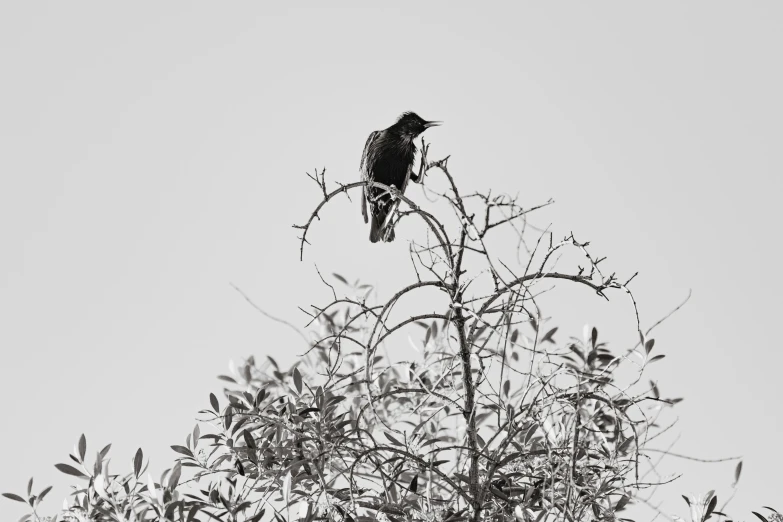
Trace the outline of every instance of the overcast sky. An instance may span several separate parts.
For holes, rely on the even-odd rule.
[[[651,325],[693,290],[691,303],[657,330],[656,349],[668,356],[651,371],[665,396],[681,396],[678,452],[705,458],[744,455],[744,473],[729,511],[745,519],[763,504],[781,507],[781,315],[780,238],[783,6],[780,2],[581,2],[500,4],[395,2],[394,8],[345,7],[268,10],[253,2],[25,2],[4,2],[0,8],[0,270],[0,396],[3,406],[1,491],[21,492],[31,474],[40,486],[56,484],[45,505],[55,510],[67,493],[67,480],[54,469],[84,431],[91,452],[112,441],[116,472],[122,469],[141,445],[158,475],[175,458],[168,446],[181,443],[231,359],[269,354],[290,362],[302,347],[296,334],[256,313],[229,284],[237,284],[264,308],[300,325],[306,321],[296,307],[328,299],[313,268],[350,275],[377,285],[382,296],[408,277],[405,242],[371,245],[357,205],[343,200],[328,210],[312,232],[312,246],[300,264],[294,223],[303,222],[319,195],[304,173],[323,166],[334,181],[353,182],[367,133],[390,125],[403,110],[446,123],[427,133],[435,156],[451,154],[450,168],[464,188],[519,193],[525,206],[556,199],[541,219],[560,235],[573,231],[621,274],[641,273],[633,283],[644,325]],[[664,470],[686,475],[658,494],[666,513],[687,514],[680,494],[715,489],[722,500],[730,496],[734,464],[700,464],[671,458]],[[0,518],[14,521],[24,513],[21,505],[2,500]],[[627,323],[628,317],[612,308],[614,321]]]

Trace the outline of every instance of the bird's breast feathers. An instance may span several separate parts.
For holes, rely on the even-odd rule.
[[[409,136],[384,130],[371,133],[367,140],[362,156],[361,169],[362,180],[375,181],[389,185],[395,185],[402,190],[409,172],[412,167],[417,149],[411,137]]]

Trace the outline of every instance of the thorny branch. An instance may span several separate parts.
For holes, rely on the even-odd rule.
[[[426,245],[412,239],[409,253],[418,282],[395,293],[370,319],[365,310],[346,308],[343,324],[355,324],[356,313],[369,321],[355,333],[327,319],[337,350],[346,334],[366,333],[363,352],[339,355],[364,376],[361,402],[374,413],[356,417],[363,422],[357,443],[380,429],[408,449],[429,425],[434,437],[455,414],[462,417],[465,444],[436,444],[433,455],[452,454],[455,473],[464,470],[465,491],[435,475],[428,476],[426,503],[448,502],[456,494],[467,502],[461,509],[458,500],[453,511],[473,520],[505,513],[509,516],[518,507],[552,510],[568,520],[578,520],[589,506],[605,511],[633,494],[634,481],[624,481],[593,497],[591,504],[574,496],[583,489],[585,449],[599,443],[617,478],[638,467],[642,436],[650,430],[645,417],[635,418],[626,412],[640,402],[622,390],[609,393],[620,358],[611,355],[595,335],[584,344],[572,343],[567,351],[542,347],[541,338],[553,344],[552,333],[537,334],[542,320],[536,304],[532,315],[524,303],[535,302],[533,288],[545,281],[576,283],[609,300],[608,291],[622,290],[632,297],[627,282],[621,283],[614,273],[605,276],[599,266],[606,258],[594,258],[587,249],[589,243],[577,241],[572,234],[553,245],[550,232],[547,249],[538,241],[521,273],[515,273],[494,254],[496,247],[488,241],[490,234],[503,229],[526,230],[528,214],[552,204],[552,200],[530,208],[522,207],[515,196],[474,193],[462,198],[447,159],[428,161],[429,146],[423,142],[419,181],[434,169],[445,175],[446,191],[425,187],[438,201],[447,203],[456,219],[456,233],[447,234],[448,224],[391,187],[375,184],[405,205],[392,222],[396,226],[404,216],[417,215],[424,220],[429,235]],[[414,323],[426,328],[423,364],[383,359],[376,350]],[[438,287],[447,297],[447,314],[425,311],[394,320],[393,309],[403,296],[429,286]],[[427,395],[425,401],[436,413],[410,432],[398,424],[417,411],[390,410],[403,396]],[[300,256],[309,230],[322,208],[338,194],[369,184],[365,182],[345,184],[329,192],[323,172],[313,176],[323,197],[302,229]],[[568,247],[582,254],[587,266],[568,271],[557,269],[556,255]],[[529,472],[518,472],[522,482],[507,487],[491,482],[496,474],[507,478],[510,468],[527,462]],[[380,475],[385,488],[394,484],[405,463],[416,464],[413,452]],[[486,408],[500,419],[487,444],[479,432],[485,429]],[[515,375],[528,375],[527,388],[510,391],[508,382]],[[528,461],[541,451],[551,461],[538,471]],[[527,369],[517,367],[520,353],[532,352]],[[519,333],[519,324],[533,324],[534,336]],[[631,301],[640,337],[644,341],[635,301]],[[492,351],[486,344],[494,336],[502,351]],[[584,414],[587,404],[604,405],[589,415]],[[394,500],[391,489],[383,489],[386,503]],[[489,328],[488,316],[504,317]],[[466,261],[466,252],[478,256],[479,260]],[[461,406],[454,411],[446,411],[459,399]],[[362,450],[363,459],[377,450]],[[498,262],[512,277],[500,273]],[[355,459],[349,483],[354,483]],[[492,382],[493,375],[501,380],[496,387]],[[488,274],[489,287],[480,280]],[[517,451],[533,441],[527,451]],[[469,286],[478,287],[468,295]]]
[[[176,446],[182,464],[194,474],[182,483],[198,483],[201,490],[181,497],[176,490],[180,471],[168,470],[157,484],[146,484],[144,512],[121,486],[93,494],[99,512],[135,513],[137,522],[164,515],[175,522],[192,521],[196,515],[233,522],[281,520],[477,522],[482,521],[569,521],[614,520],[634,498],[673,479],[657,475],[646,444],[667,432],[658,421],[678,399],[663,398],[656,382],[638,389],[653,342],[643,330],[629,282],[602,270],[606,258],[596,257],[570,233],[557,243],[549,229],[528,224],[531,215],[553,201],[525,208],[517,196],[475,192],[463,196],[446,158],[429,161],[429,145],[423,143],[418,177],[429,200],[419,207],[412,196],[377,182],[354,182],[328,187],[324,169],[307,175],[317,184],[320,199],[300,230],[300,261],[312,227],[324,207],[340,195],[372,185],[398,201],[391,226],[412,215],[420,220],[407,245],[416,280],[379,301],[372,287],[336,275],[334,283],[318,272],[332,299],[306,310],[308,328],[317,329],[308,349],[290,368],[282,368],[271,356],[262,362],[251,357],[222,378],[228,385],[222,405],[213,395],[202,419],[211,430],[189,434],[184,446]],[[569,339],[542,313],[541,296],[566,283],[590,291],[605,301],[621,293],[629,295],[639,338],[635,347],[622,355],[614,354],[594,326]],[[248,302],[270,318],[299,331],[296,327],[262,311],[243,293]],[[576,254],[582,261],[565,263],[563,253]],[[623,366],[636,352],[645,362]],[[136,484],[141,470],[135,470],[125,484]],[[630,370],[631,378],[621,377],[620,367]],[[397,242],[380,248],[400,248],[401,233]]]

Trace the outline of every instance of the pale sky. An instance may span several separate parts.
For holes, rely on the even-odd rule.
[[[656,350],[667,355],[651,372],[665,396],[680,396],[677,452],[703,458],[745,456],[740,488],[727,511],[747,521],[761,505],[781,506],[781,351],[780,206],[781,184],[783,4],[776,2],[709,2],[413,3],[396,2],[394,8],[342,7],[267,10],[254,2],[27,2],[5,2],[0,8],[0,325],[3,468],[0,491],[21,492],[32,474],[38,487],[56,485],[45,506],[54,511],[67,493],[67,479],[52,466],[65,460],[82,431],[91,453],[112,441],[115,472],[122,469],[141,445],[158,475],[175,458],[168,446],[182,442],[231,359],[269,354],[288,363],[301,351],[301,338],[255,312],[229,285],[237,284],[264,308],[301,326],[306,320],[296,307],[328,299],[312,264],[377,285],[382,296],[410,276],[406,243],[371,245],[357,205],[344,201],[329,208],[312,233],[312,246],[300,264],[294,223],[302,223],[319,196],[305,172],[324,166],[332,180],[356,181],[361,150],[370,131],[387,127],[405,109],[446,124],[427,133],[435,156],[451,155],[450,168],[465,189],[518,193],[526,206],[554,198],[557,204],[541,215],[560,236],[571,231],[590,242],[617,273],[641,272],[633,284],[647,327],[693,291],[691,302],[656,332]],[[666,513],[687,514],[680,494],[715,489],[722,500],[730,496],[734,464],[699,464],[670,458],[664,469],[686,475],[658,493]],[[1,499],[0,519],[17,520],[24,512],[22,505]],[[584,318],[564,309],[569,320],[594,321],[594,300],[579,301]],[[598,326],[606,330],[629,319],[618,305]]]

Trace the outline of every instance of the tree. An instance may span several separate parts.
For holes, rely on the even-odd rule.
[[[646,366],[665,357],[654,353],[653,327],[643,330],[630,284],[635,274],[623,280],[599,267],[603,261],[571,234],[559,240],[528,223],[529,214],[551,202],[526,209],[515,197],[485,193],[461,194],[448,167],[448,158],[429,162],[427,145],[423,142],[419,177],[443,176],[426,189],[439,203],[423,208],[391,187],[371,182],[357,182],[328,189],[324,170],[310,175],[321,191],[321,200],[301,230],[301,258],[309,235],[322,207],[369,184],[391,194],[398,206],[394,224],[408,218],[418,221],[423,234],[409,245],[415,280],[379,302],[372,287],[334,273],[335,285],[323,279],[333,299],[306,312],[314,331],[308,352],[289,368],[281,368],[273,358],[248,357],[233,374],[219,377],[228,383],[221,400],[214,393],[184,445],[173,445],[178,460],[156,481],[148,473],[141,448],[127,473],[110,473],[105,446],[90,465],[86,460],[87,439],[81,436],[70,464],[57,464],[59,470],[84,481],[57,520],[147,521],[374,520],[480,521],[619,520],[632,502],[649,502],[649,492],[665,481],[657,476],[648,444],[669,429],[660,419],[681,399],[663,397],[656,383],[642,383]],[[613,351],[595,327],[586,328],[583,338],[563,339],[539,305],[540,295],[560,285],[575,285],[599,299],[627,298],[635,319],[636,345]],[[694,522],[702,522],[717,512],[717,498],[711,493],[705,498],[689,500]],[[33,496],[31,479],[26,495],[4,494],[12,500],[29,503],[33,511],[22,520],[43,520],[35,510],[50,488]],[[416,347],[418,359],[407,360],[384,348],[406,343],[406,336]],[[507,244],[516,244],[516,263],[494,254]],[[419,303],[433,303],[428,310],[417,310]]]

